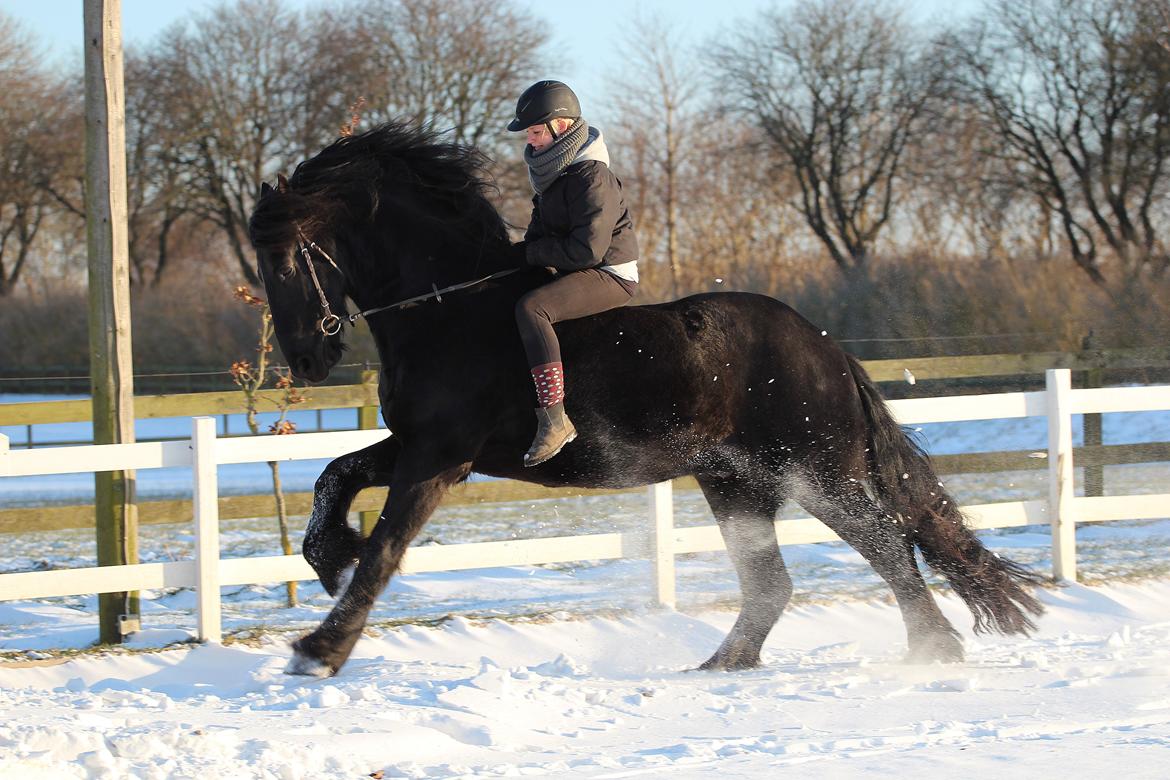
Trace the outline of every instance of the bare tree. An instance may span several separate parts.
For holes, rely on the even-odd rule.
[[[909,238],[916,248],[934,256],[946,251],[979,255],[1007,262],[1022,256],[1033,258],[1054,253],[1050,216],[1033,193],[1017,179],[1014,167],[993,151],[999,143],[995,131],[962,103],[948,102],[932,113],[929,130],[920,133],[907,151],[905,178],[909,185],[903,190],[901,211],[906,217],[911,230]]]
[[[927,103],[937,94],[941,74],[931,49],[902,18],[898,9],[881,0],[815,0],[786,10],[762,12],[750,28],[714,48],[712,61],[729,107],[746,121],[757,124],[800,183],[800,195],[794,204],[841,270],[861,269],[891,217],[906,147],[919,130]]]
[[[521,144],[505,129],[520,91],[540,75],[549,36],[542,23],[512,0],[352,0],[337,11],[349,56],[338,61],[345,72],[350,98],[365,97],[361,129],[386,120],[407,120],[448,132],[450,140],[476,145],[494,161],[492,172],[499,187],[497,205],[514,224],[523,225],[530,211],[531,190],[520,159]]]
[[[1166,247],[1158,232],[1165,229],[1166,159],[1170,151],[1170,59],[1161,43],[1159,19],[1166,14],[1167,0],[1001,0],[978,24],[952,40],[963,95],[996,133],[999,150],[990,150],[1014,166],[1018,178],[1056,219],[1074,261],[1096,285],[1106,285],[1098,243],[1103,242],[1121,262],[1124,276],[1131,278],[1145,270],[1164,273],[1168,264]]]
[[[701,84],[697,63],[682,39],[678,28],[659,17],[637,15],[629,32],[619,45],[627,55],[623,58],[624,70],[613,79],[614,102],[620,117],[615,136],[634,173],[630,183],[636,194],[634,206],[642,256],[667,264],[672,293],[678,294],[680,287],[679,213],[684,177],[695,173],[694,131],[699,110],[698,100]]]
[[[164,99],[169,89],[162,81],[167,69],[155,53],[140,55],[132,52],[126,57],[127,141],[129,251],[132,284],[158,286],[172,263],[172,233],[181,219],[193,217],[195,199],[182,185],[184,172],[180,154],[187,132],[179,120],[183,117]]]
[[[38,134],[36,143],[44,162],[39,184],[54,203],[53,210],[54,221],[62,227],[76,227],[84,232],[85,215],[85,146],[84,85],[81,72],[70,72],[41,84],[42,92],[32,100],[39,106],[38,122],[44,127],[52,127],[54,132]]]
[[[691,290],[736,288],[776,294],[782,290],[792,249],[807,232],[802,229],[800,212],[782,205],[792,201],[800,191],[794,176],[769,153],[762,131],[728,116],[721,117],[712,112],[712,119],[696,124],[691,143],[696,164],[693,174],[685,178],[680,226],[684,285]]]
[[[451,132],[453,140],[497,151],[520,90],[538,74],[541,51],[549,38],[543,26],[508,0],[355,0],[343,14],[351,20],[349,32],[355,88],[368,102],[368,117],[373,122],[405,118]]]
[[[505,3],[459,0],[455,3],[358,0],[347,6],[326,6],[297,12],[281,0],[232,0],[167,30],[144,55],[132,59],[130,97],[136,112],[130,128],[133,247],[137,276],[158,282],[171,261],[171,231],[197,220],[217,227],[244,280],[257,283],[245,228],[261,182],[290,169],[336,138],[358,99],[364,97],[363,123],[408,117],[440,127],[452,123],[456,140],[480,144],[505,123],[523,74],[533,71],[538,49],[545,39],[544,32]]]
[[[257,283],[246,239],[246,224],[262,180],[292,167],[304,157],[307,149],[317,149],[335,137],[347,104],[340,84],[323,89],[314,74],[318,61],[325,61],[345,43],[327,26],[329,17],[322,16],[311,26],[279,0],[240,0],[215,7],[189,24],[179,24],[167,30],[151,51],[152,86],[144,101],[158,103],[159,119],[183,130],[170,139],[167,164],[155,172],[164,177],[154,183],[164,192],[173,185],[183,187],[189,197],[188,209],[220,229],[244,279]]]
[[[58,126],[63,106],[69,101],[54,78],[35,67],[40,58],[32,35],[7,14],[0,12],[0,83],[5,84],[0,94],[0,187],[0,297],[9,295],[18,283],[32,253],[41,230],[54,211],[55,203],[47,185],[61,168],[63,148],[56,134],[69,129]]]

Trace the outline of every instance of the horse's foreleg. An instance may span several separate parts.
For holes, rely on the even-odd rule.
[[[363,540],[359,532],[349,525],[347,518],[352,501],[363,488],[390,485],[401,446],[396,437],[390,436],[376,444],[333,460],[316,480],[313,505],[302,548],[304,556],[313,568],[322,584],[330,595],[337,595],[345,586],[343,572],[355,565],[360,556]]]
[[[439,471],[424,479],[413,481],[401,474],[396,474],[382,515],[364,547],[351,581],[328,616],[316,630],[294,643],[294,655],[287,668],[287,673],[326,676],[335,674],[346,661],[360,636],[374,602],[398,567],[409,544],[426,522],[449,487],[467,474],[470,463],[455,468]]]

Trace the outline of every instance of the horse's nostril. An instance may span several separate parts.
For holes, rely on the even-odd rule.
[[[313,366],[311,358],[303,356],[294,359],[291,366],[293,373],[302,378],[310,375]]]

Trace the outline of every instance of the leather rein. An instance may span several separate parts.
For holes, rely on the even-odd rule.
[[[312,258],[312,252],[316,252],[344,277],[344,273],[330,255],[314,242],[302,236],[298,243],[298,249],[308,268],[311,280],[320,300],[322,315],[316,328],[325,336],[333,336],[338,334],[342,328],[343,318],[331,312],[331,308],[317,275]],[[423,294],[390,304],[366,309],[345,317],[352,327],[359,318],[366,318],[370,315],[399,308],[432,299],[442,302],[442,295],[472,287],[514,273],[521,269],[513,268],[497,272],[481,278],[459,283],[439,289],[433,282],[431,292]]]

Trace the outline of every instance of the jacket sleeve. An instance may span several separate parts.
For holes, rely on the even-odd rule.
[[[592,170],[568,174],[565,196],[570,217],[567,236],[547,235],[528,243],[527,262],[534,266],[550,266],[566,272],[599,266],[611,244],[614,230],[620,215],[620,195],[616,190],[616,184],[606,170]]]
[[[532,198],[533,207],[529,225],[524,235],[524,240],[526,243],[531,242],[544,236],[545,232],[540,213],[539,203],[537,197]]]

